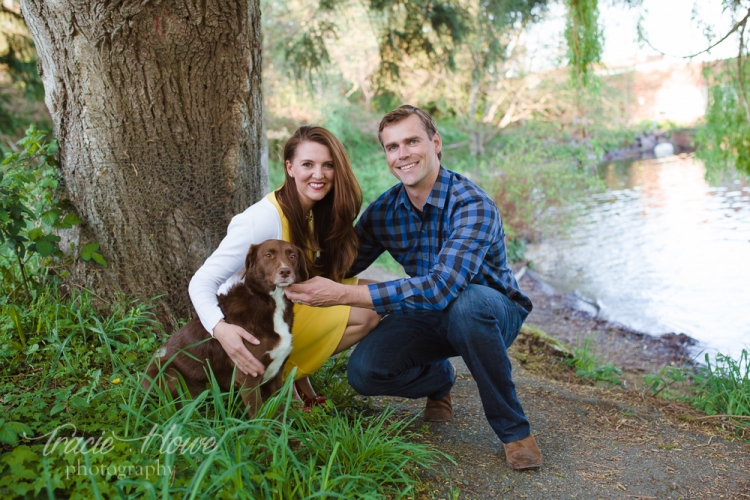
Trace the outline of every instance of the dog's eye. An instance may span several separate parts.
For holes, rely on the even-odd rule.
[[[294,254],[290,254],[289,258],[292,260],[296,259],[296,255]]]
[[[265,257],[267,258],[271,258],[272,256],[272,255],[270,252],[266,254]]]

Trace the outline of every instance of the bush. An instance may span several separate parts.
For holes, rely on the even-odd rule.
[[[64,255],[58,245],[60,238],[56,233],[60,230],[69,228],[82,222],[58,196],[58,177],[55,157],[57,146],[56,140],[48,140],[48,132],[36,129],[32,124],[26,132],[26,137],[17,143],[23,149],[19,152],[6,154],[0,170],[0,257],[0,272],[3,276],[2,291],[9,301],[20,299],[20,293],[25,292],[24,301],[29,302],[35,299],[41,289],[47,268],[54,258],[60,258]],[[98,244],[94,243],[83,246],[80,255],[84,260],[93,260],[106,267],[106,263],[98,251]],[[38,271],[29,273],[29,267]]]
[[[585,193],[601,189],[601,182],[578,162],[578,148],[540,139],[533,136],[520,136],[506,139],[506,143],[494,156],[482,161],[479,183],[494,199],[500,210],[508,240],[520,239],[533,242],[542,234],[553,231],[563,231],[574,219],[577,214],[575,205]]]

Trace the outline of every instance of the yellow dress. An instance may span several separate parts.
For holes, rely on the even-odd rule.
[[[321,308],[294,304],[294,321],[292,331],[292,343],[293,349],[284,369],[284,376],[290,373],[293,367],[297,367],[296,379],[310,375],[319,369],[334,352],[341,340],[347,324],[351,310],[351,306],[336,306]],[[280,216],[282,228],[282,240],[291,241],[288,221],[284,215],[273,191],[267,195],[268,200],[274,205]],[[342,283],[349,284],[356,284],[359,280],[355,277],[346,279]]]

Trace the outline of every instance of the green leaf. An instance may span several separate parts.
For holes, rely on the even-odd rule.
[[[102,255],[96,252],[92,252],[91,256],[95,262],[106,268],[108,267],[106,260],[104,259]]]
[[[33,434],[32,430],[25,424],[18,422],[5,422],[4,419],[0,419],[0,443],[9,444],[15,447],[18,443],[19,434],[21,437],[28,436],[32,436]]]
[[[82,255],[84,253],[90,253],[95,252],[99,249],[100,245],[97,243],[88,243],[82,247],[81,251]]]
[[[79,410],[85,409],[89,407],[89,405],[88,401],[84,398],[80,396],[76,395],[75,395],[71,397],[70,402],[72,407]]]
[[[37,227],[28,232],[28,237],[31,241],[35,241],[43,237],[45,233],[42,229]]]
[[[64,403],[58,403],[52,408],[50,412],[50,416],[53,416],[62,411],[66,408],[66,404]]]
[[[48,210],[40,215],[43,222],[52,227],[58,220],[62,214],[61,210],[55,208]]]
[[[82,221],[76,214],[72,213],[67,213],[69,214],[66,214],[61,223],[62,224],[63,224],[67,227],[69,227],[73,225],[77,225],[82,223]]]
[[[36,242],[36,249],[39,254],[44,257],[48,256],[54,253],[56,248],[54,244],[45,238],[40,240]]]
[[[35,352],[39,349],[39,345],[40,344],[36,343],[27,348],[24,352],[24,354],[29,355],[33,354]]]

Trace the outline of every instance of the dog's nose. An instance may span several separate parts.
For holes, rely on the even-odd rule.
[[[283,267],[279,269],[278,273],[280,277],[285,279],[290,277],[290,276],[292,272],[290,268],[286,267]]]

